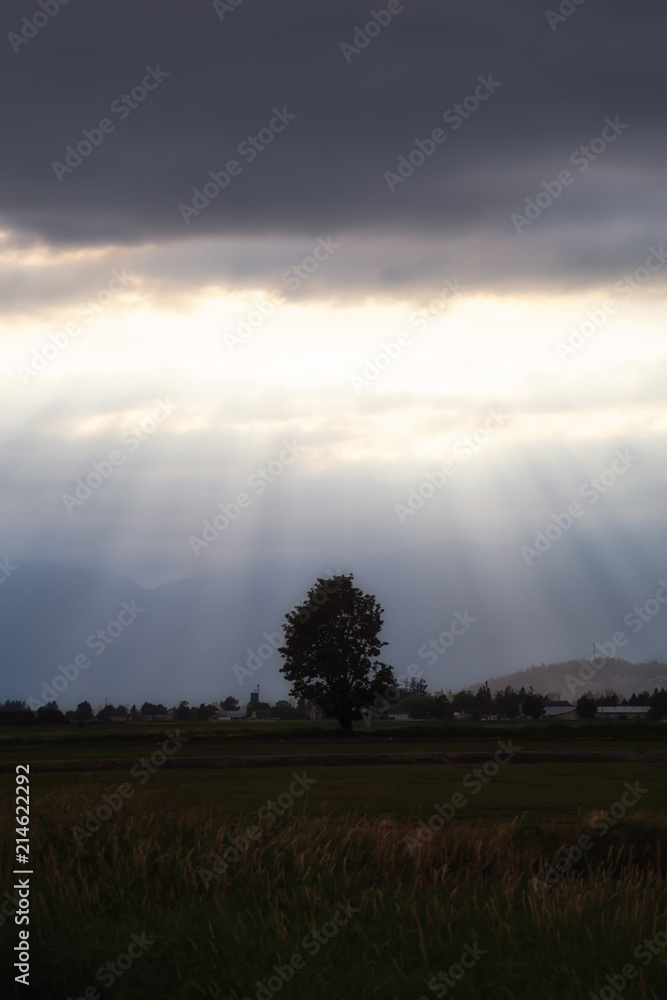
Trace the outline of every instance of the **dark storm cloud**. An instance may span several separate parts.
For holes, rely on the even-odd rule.
[[[537,281],[540,271],[566,275],[585,269],[595,278],[625,262],[639,243],[659,238],[664,212],[663,44],[667,12],[654,3],[586,2],[552,30],[542,5],[528,2],[408,2],[358,54],[340,49],[384,2],[276,5],[265,0],[244,0],[219,16],[213,3],[175,4],[121,0],[71,0],[37,30],[28,23],[40,7],[12,0],[4,5],[2,21],[6,52],[2,64],[4,139],[0,211],[7,223],[55,242],[128,243],[217,234],[414,233],[491,251],[479,279],[508,270],[507,253]],[[509,217],[567,168],[575,179],[519,236]],[[232,158],[242,167],[223,192],[186,225],[178,209]],[[392,192],[384,176],[439,126],[448,136],[428,160]],[[571,164],[570,155],[602,133],[607,117],[628,125],[586,171]],[[67,173],[52,166],[106,117],[113,126],[89,156]],[[251,162],[237,148],[248,136],[279,122],[274,109],[296,115]],[[443,123],[443,112],[479,88],[482,76],[492,92],[459,128]],[[156,72],[145,82],[155,87],[135,109],[115,102],[149,77],[148,67]],[[18,33],[35,36],[17,43]]]

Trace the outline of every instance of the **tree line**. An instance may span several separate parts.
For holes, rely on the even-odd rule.
[[[388,714],[403,714],[414,720],[451,720],[460,715],[476,720],[492,717],[504,720],[523,718],[539,719],[543,717],[548,698],[530,689],[521,688],[517,691],[511,685],[492,693],[487,682],[475,692],[468,690],[429,693],[426,680],[411,678],[407,685],[396,688],[397,695]],[[35,712],[28,710],[26,701],[8,700],[0,705],[0,725],[39,724],[84,724],[90,722],[107,723],[120,717],[134,723],[167,716],[179,722],[207,721],[222,709],[229,711],[240,711],[239,700],[229,695],[217,705],[211,703],[194,706],[183,700],[170,708],[160,703],[144,702],[141,706],[107,705],[95,714],[88,700],[81,702],[75,710],[62,712],[55,701],[48,703]],[[585,693],[576,701],[576,715],[582,719],[594,719],[598,707],[646,706],[650,708],[649,718],[657,719],[667,717],[667,690],[656,687],[652,694],[644,690],[625,698],[610,689],[601,694]],[[249,719],[256,710],[269,710],[274,718],[285,720],[307,720],[312,718],[312,709],[318,707],[317,702],[301,699],[296,707],[287,701],[248,703],[244,712]]]

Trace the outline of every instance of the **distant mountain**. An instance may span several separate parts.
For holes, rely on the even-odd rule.
[[[510,686],[518,691],[523,685],[527,690],[531,687],[540,694],[558,693],[559,697],[568,701],[575,700],[588,690],[598,694],[610,689],[624,697],[647,690],[650,694],[656,688],[667,688],[667,663],[654,661],[647,663],[634,664],[624,660],[614,659],[596,664],[582,659],[533,667],[489,679],[489,687],[494,691]],[[471,685],[475,691],[480,685]]]

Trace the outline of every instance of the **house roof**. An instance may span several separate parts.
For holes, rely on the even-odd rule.
[[[626,715],[646,713],[650,711],[650,706],[625,706],[620,705],[616,706],[600,706],[597,708],[597,712],[602,715],[621,714],[628,714]]]

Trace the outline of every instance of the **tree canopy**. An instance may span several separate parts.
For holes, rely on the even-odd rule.
[[[362,718],[361,709],[369,707],[376,696],[395,683],[392,667],[376,659],[387,643],[379,639],[384,612],[373,595],[365,594],[352,584],[353,574],[318,579],[303,602],[286,615],[283,627],[286,642],[277,650],[286,660],[280,671],[292,682],[291,695],[314,701],[324,713],[337,719],[343,732],[352,735],[352,720]]]

